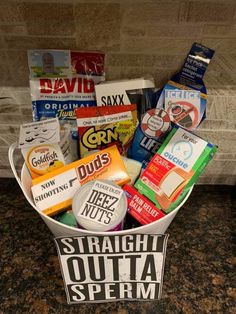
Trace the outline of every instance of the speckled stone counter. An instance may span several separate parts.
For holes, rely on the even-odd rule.
[[[57,254],[51,233],[36,212],[29,206],[14,179],[0,179],[1,198],[0,217],[0,313],[49,313],[116,314],[138,313],[157,314],[166,313],[170,314],[181,313],[236,313],[235,300],[236,296],[235,281],[235,266],[236,262],[234,242],[235,218],[233,211],[233,188],[221,186],[196,186],[187,202],[178,214],[168,230],[169,235],[162,297],[161,301],[143,302],[120,302],[100,304],[67,305]]]

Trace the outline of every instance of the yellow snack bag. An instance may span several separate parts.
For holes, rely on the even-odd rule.
[[[115,144],[117,147],[121,155],[125,156],[133,138],[137,123],[137,109],[135,104],[130,105],[110,106],[99,107],[77,108],[76,112],[78,131],[80,156],[83,157],[89,152],[87,151],[100,150],[109,147]]]

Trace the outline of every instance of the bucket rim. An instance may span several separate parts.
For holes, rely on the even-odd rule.
[[[32,200],[30,203],[28,197],[26,198],[30,204],[39,214],[42,218],[50,221],[54,224],[58,225],[59,227],[63,226],[63,227],[72,231],[75,231],[90,235],[103,235],[101,236],[108,235],[119,235],[130,232],[128,231],[134,229],[138,232],[142,233],[144,231],[148,232],[147,228],[152,226],[158,222],[163,222],[172,216],[175,215],[188,199],[192,191],[193,187],[193,185],[189,190],[182,202],[172,211],[168,214],[161,218],[146,225],[143,225],[139,227],[116,231],[92,231],[75,227],[69,226],[60,222],[53,218],[41,212],[36,206]],[[26,196],[27,192],[25,191],[23,179],[26,171],[30,177],[27,167],[25,163],[24,163],[22,168],[21,171],[21,181],[22,185],[21,187],[24,195]]]

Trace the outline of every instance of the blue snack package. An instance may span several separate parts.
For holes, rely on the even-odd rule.
[[[159,148],[163,142],[165,137],[169,132],[171,128],[171,124],[169,116],[163,109],[159,109],[155,108],[149,110],[144,114],[142,119],[135,132],[134,138],[132,143],[128,151],[127,156],[140,162],[147,162],[150,158],[150,156],[153,156]]]
[[[75,113],[75,109],[81,107],[87,107],[96,106],[95,89],[95,85],[105,80],[105,72],[104,68],[105,54],[101,52],[86,52],[66,50],[40,49],[42,50],[28,50],[28,62],[30,73],[30,88],[32,103],[33,122],[57,117],[60,121],[61,125],[65,124],[70,124],[71,128],[71,134],[74,160],[78,158],[77,149],[77,129]]]
[[[59,120],[76,120],[74,110],[79,107],[85,107],[96,106],[95,89],[95,85],[105,80],[105,72],[104,68],[105,54],[101,52],[86,52],[66,50],[40,49],[42,50],[28,50],[28,62],[30,73],[30,88],[32,101],[33,121],[39,121],[43,119],[58,117]]]
[[[173,76],[162,89],[155,93],[157,102],[156,105],[157,108],[163,108],[170,114],[171,121],[187,129],[195,129],[205,118],[207,91],[203,81],[203,77],[208,65],[214,54],[214,50],[197,43],[194,43],[188,55],[180,72]]]
[[[94,88],[94,79],[90,79],[79,77],[70,77],[66,78],[48,78],[30,79],[30,86],[32,101],[33,121],[39,121],[46,118],[52,118],[57,117],[61,120],[75,120],[74,110],[79,107],[86,107],[95,106],[96,104]]]

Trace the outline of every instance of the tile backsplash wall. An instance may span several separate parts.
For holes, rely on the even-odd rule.
[[[180,68],[193,42],[197,41],[216,50],[215,56],[209,66],[204,80],[208,90],[207,118],[198,130],[198,134],[219,145],[219,151],[214,161],[211,162],[200,179],[198,183],[217,184],[234,184],[236,175],[236,133],[235,129],[236,113],[236,0],[152,0],[119,0],[76,0],[22,1],[0,1],[0,177],[7,177],[12,176],[7,155],[9,145],[18,139],[19,124],[32,121],[30,92],[28,82],[27,49],[49,48],[87,50],[102,50],[106,52],[106,79],[134,78],[141,76],[153,76],[157,87],[161,86],[172,75]]]

